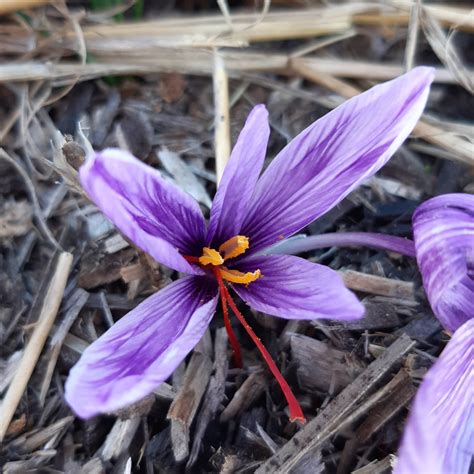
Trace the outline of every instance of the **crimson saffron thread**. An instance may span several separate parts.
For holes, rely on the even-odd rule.
[[[295,421],[306,422],[303,412],[300,405],[287,382],[279,370],[266,348],[238,309],[233,299],[224,283],[221,275],[219,269],[215,268],[214,272],[217,279],[221,296],[221,300],[227,302],[238,319],[259,350],[273,375],[279,384],[288,403],[290,414],[289,418],[291,422]],[[223,307],[228,306],[223,303]]]

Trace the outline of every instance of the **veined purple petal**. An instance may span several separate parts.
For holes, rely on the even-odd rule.
[[[474,317],[474,196],[465,194],[447,194],[430,199],[417,208],[413,217],[414,237],[418,263],[423,279],[423,284],[432,308],[434,312],[445,328],[452,332],[466,321]]]
[[[158,261],[176,270],[193,274],[202,274],[201,270],[189,264],[180,253],[191,255],[201,250],[205,235],[205,222],[199,207],[193,198],[162,178],[159,172],[139,161],[127,152],[116,149],[107,149],[89,157],[86,162],[80,169],[80,177],[82,185],[90,197],[108,218],[130,239],[139,247]]]
[[[474,319],[471,319],[456,331],[438,360],[426,375],[417,393],[404,434],[394,474],[428,473],[433,474],[467,474],[474,451],[474,395],[473,391],[474,381]]]
[[[250,113],[234,147],[228,163],[225,168],[221,182],[213,201],[210,218],[207,240],[208,245],[213,241],[219,244],[239,233],[250,203],[256,183],[264,162],[270,129],[268,123],[268,113],[264,105],[257,105]]]
[[[248,285],[233,285],[234,289],[243,300],[254,309],[275,316],[287,319],[320,319],[353,320],[362,318],[364,314],[364,308],[355,295],[345,287],[341,277],[333,270],[328,267],[312,263],[298,257],[290,256],[271,255],[247,258],[238,264],[238,269],[243,272],[260,270],[262,274],[260,278]]]
[[[182,278],[150,297],[121,319],[109,330],[86,349],[78,363],[73,367],[66,383],[66,400],[77,415],[83,418],[89,418],[101,413],[111,412],[135,402],[147,395],[167,379],[202,337],[215,311],[217,300],[217,289],[210,284],[205,277],[190,276]]]
[[[250,238],[250,251],[255,252],[292,235],[332,208],[365,179],[371,176],[383,166],[407,137],[417,122],[424,108],[434,74],[432,68],[420,67],[396,79],[376,86],[364,93],[349,100],[317,121],[301,133],[281,151],[258,181],[249,212],[244,222],[242,233]]]

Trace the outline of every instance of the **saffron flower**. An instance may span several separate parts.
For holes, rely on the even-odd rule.
[[[231,290],[255,310],[286,319],[325,319],[350,320],[363,317],[364,308],[353,293],[346,289],[337,273],[329,268],[289,255],[265,255],[265,249],[297,232],[334,207],[361,182],[381,168],[403,142],[416,124],[425,106],[433,76],[432,68],[420,67],[397,79],[377,86],[343,104],[307,128],[284,148],[261,175],[269,134],[267,111],[263,105],[256,106],[250,114],[235,145],[213,202],[207,226],[198,204],[188,195],[162,178],[159,172],[147,166],[122,150],[108,149],[90,156],[80,170],[81,183],[90,197],[128,238],[159,262],[187,275],[151,296],[122,318],[108,331],[88,347],[70,374],[66,384],[66,399],[78,416],[86,418],[115,410],[141,399],[167,379],[202,337],[213,316],[220,298],[226,328],[238,365],[240,361],[240,351],[229,320],[229,306],[258,348],[281,387],[288,402],[291,420],[305,420],[302,411],[294,395],[267,351],[245,320],[231,294]]]
[[[454,333],[441,355],[426,375],[416,395],[402,441],[394,473],[399,474],[428,473],[433,474],[468,474],[474,453],[474,243],[474,196],[465,194],[447,194],[430,199],[417,208],[413,217],[414,238],[418,264],[421,271],[424,286],[433,311],[447,331]]]

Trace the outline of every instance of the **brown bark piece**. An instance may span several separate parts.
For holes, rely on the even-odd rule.
[[[259,372],[255,372],[248,377],[234,395],[234,396],[221,415],[220,420],[223,424],[224,423],[244,412],[249,406],[261,396],[265,389],[266,383],[266,378],[265,374]]]
[[[346,286],[353,290],[371,294],[392,297],[396,297],[408,300],[415,300],[414,291],[414,284],[411,282],[402,281],[368,274],[351,270],[340,271],[340,273]]]
[[[121,270],[131,262],[135,255],[134,249],[126,249],[118,253],[101,256],[98,256],[96,251],[88,256],[89,258],[83,259],[79,273],[78,287],[79,286],[87,290],[119,280],[121,277]]]
[[[193,421],[202,398],[207,387],[212,370],[212,362],[210,358],[207,354],[194,351],[186,371],[182,387],[172,403],[168,412],[167,418],[171,420],[171,434],[173,453],[177,462],[183,461],[189,456],[190,427]]]
[[[302,389],[308,392],[312,392],[315,390],[337,394],[345,387],[350,384],[363,369],[363,365],[348,353],[341,351],[329,346],[327,343],[302,335],[293,335],[291,339],[292,360],[296,361],[297,367],[297,375],[299,384]]]

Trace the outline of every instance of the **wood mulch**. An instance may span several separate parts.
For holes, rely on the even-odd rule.
[[[307,235],[340,231],[366,231],[411,237],[411,216],[415,208],[430,196],[451,192],[474,192],[472,79],[474,23],[467,4],[454,9],[449,2],[424,2],[420,10],[404,0],[372,2],[295,2],[287,0],[256,6],[247,2],[222,3],[222,13],[205,2],[145,2],[145,24],[137,23],[128,12],[118,20],[119,6],[112,11],[92,11],[88,1],[60,2],[14,13],[29,3],[21,0],[0,5],[0,394],[0,465],[5,473],[182,473],[337,473],[378,474],[390,472],[411,402],[423,376],[449,340],[429,308],[414,259],[387,252],[358,248],[331,248],[304,253],[304,257],[343,272],[345,281],[366,305],[367,318],[350,324],[333,321],[283,321],[241,308],[289,381],[309,421],[305,426],[289,422],[285,399],[244,330],[234,325],[244,351],[244,369],[235,369],[219,310],[203,340],[166,382],[136,405],[85,422],[75,417],[63,399],[65,379],[85,348],[146,297],[178,277],[127,242],[81,191],[76,172],[89,150],[119,145],[154,167],[198,200],[207,215],[216,187],[216,177],[250,109],[259,102],[268,106],[272,131],[267,157],[271,158],[303,128],[351,96],[380,81],[394,77],[413,64],[437,65],[438,71],[427,108],[415,132],[383,170],[344,199],[342,203],[304,230]],[[216,111],[225,121],[216,125]]]

